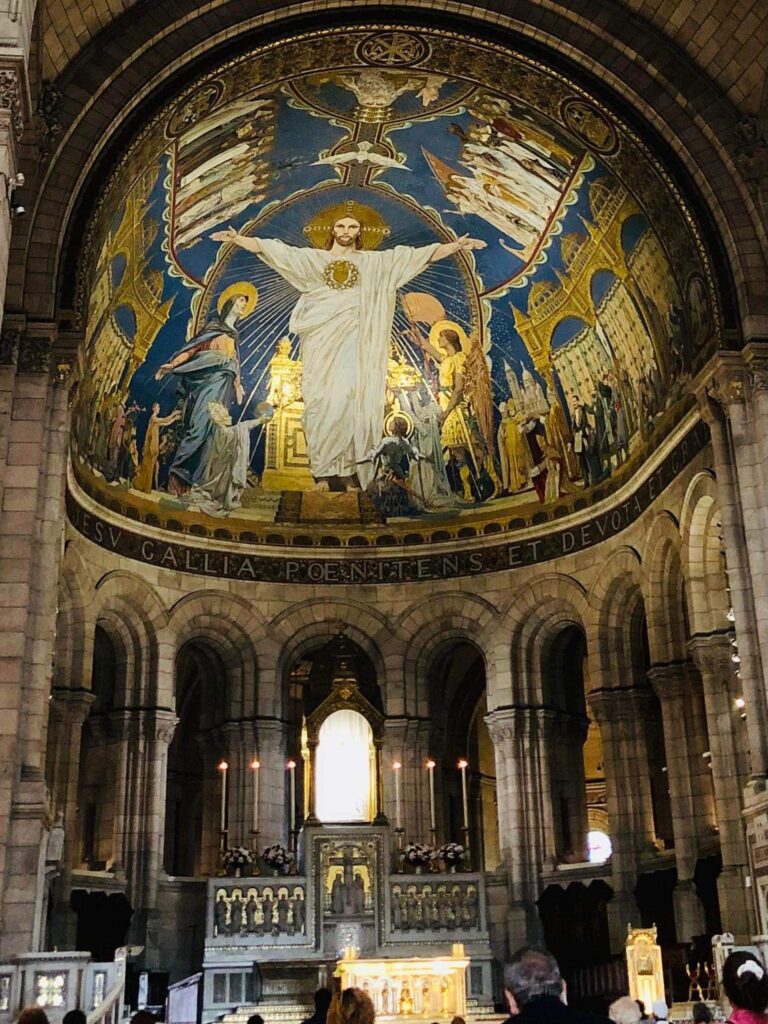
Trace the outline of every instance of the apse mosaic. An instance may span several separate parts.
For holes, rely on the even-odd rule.
[[[147,523],[214,535],[263,537],[274,524],[313,529],[344,525],[369,535],[419,521],[450,522],[582,507],[623,482],[686,412],[685,384],[717,344],[718,324],[709,268],[691,216],[643,143],[575,85],[519,55],[449,34],[384,29],[321,33],[282,42],[234,61],[200,81],[146,127],[105,187],[92,222],[81,273],[87,319],[84,360],[74,418],[72,463],[77,482],[92,496]]]

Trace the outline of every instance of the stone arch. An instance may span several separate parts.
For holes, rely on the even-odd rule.
[[[665,511],[654,518],[646,540],[643,563],[642,586],[646,609],[649,646],[652,664],[686,659],[688,632],[681,554],[682,544],[678,523],[670,512]]]
[[[644,618],[641,565],[639,554],[632,548],[625,546],[618,549],[608,557],[589,591],[588,648],[596,653],[598,667],[610,686],[631,686],[634,682],[636,659],[634,655],[638,643],[642,642],[641,632]]]
[[[378,685],[386,705],[394,658],[393,649],[398,645],[393,641],[390,622],[385,615],[359,602],[348,600],[332,600],[319,602],[315,599],[307,599],[290,606],[273,619],[270,625],[276,642],[281,644],[275,666],[275,699],[280,701],[280,714],[287,703],[287,688],[291,668],[302,655],[321,641],[328,641],[342,633],[357,645],[369,659],[375,671]]]
[[[54,686],[68,688],[88,688],[90,684],[93,642],[93,629],[89,628],[88,601],[85,589],[90,586],[89,576],[83,558],[69,545],[65,552],[59,583],[59,602],[54,649]]]
[[[709,633],[727,626],[727,614],[730,603],[726,588],[726,582],[720,537],[719,510],[714,476],[708,472],[700,472],[690,482],[683,501],[680,530],[683,542],[682,561],[692,633]]]
[[[438,648],[451,641],[461,641],[470,643],[477,647],[485,662],[486,678],[488,673],[488,652],[489,638],[498,619],[498,610],[486,599],[467,593],[446,593],[434,597],[427,602],[422,600],[409,606],[398,619],[397,628],[403,642],[402,676],[402,713],[422,715],[428,714],[428,697],[426,683],[428,668]]]
[[[159,685],[159,669],[162,633],[166,623],[165,612],[157,595],[145,580],[131,572],[120,570],[109,573],[100,579],[96,585],[91,620],[103,626],[118,645],[118,677],[115,698],[118,707],[136,705],[150,707],[158,704],[161,697]]]
[[[543,701],[541,670],[541,659],[545,644],[566,625],[576,625],[586,633],[587,604],[584,587],[574,578],[563,574],[553,573],[537,579],[518,593],[504,611],[493,649],[488,658],[493,658],[497,685],[492,693],[489,687],[489,708],[512,703],[537,704]]]
[[[250,717],[257,713],[258,671],[256,648],[252,635],[255,625],[260,633],[266,632],[266,626],[262,615],[245,599],[225,592],[207,591],[188,594],[174,605],[169,616],[169,634],[175,658],[184,646],[194,641],[199,641],[210,646],[222,663],[226,682],[226,693],[222,702],[222,710],[226,718],[238,720]]]

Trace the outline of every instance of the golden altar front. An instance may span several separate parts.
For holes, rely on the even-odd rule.
[[[447,1019],[466,1015],[466,972],[470,962],[461,943],[452,945],[451,954],[443,957],[430,957],[358,959],[355,947],[347,947],[335,973],[340,979],[342,988],[357,987],[366,992],[372,1000],[378,1018],[427,1018],[431,1020]]]

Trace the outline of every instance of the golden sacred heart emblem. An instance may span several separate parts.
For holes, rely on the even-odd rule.
[[[356,284],[359,278],[359,273],[358,269],[354,264],[347,260],[334,260],[329,263],[324,270],[323,277],[325,283],[330,287],[336,290],[342,290],[351,288]]]

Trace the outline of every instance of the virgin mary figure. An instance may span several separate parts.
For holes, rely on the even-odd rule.
[[[238,321],[249,315],[257,304],[257,290],[249,282],[239,282],[230,286],[219,296],[216,313],[209,318],[203,329],[174,354],[170,361],[161,365],[155,376],[158,381],[171,374],[176,377],[182,408],[182,436],[169,470],[168,491],[173,494],[183,495],[202,480],[216,429],[209,412],[209,403],[217,403],[228,409],[234,399],[241,404],[244,395],[240,372]]]

